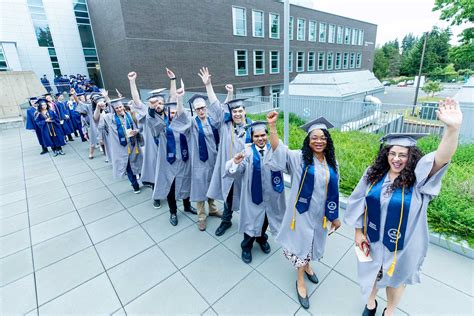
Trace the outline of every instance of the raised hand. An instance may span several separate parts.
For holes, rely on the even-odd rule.
[[[272,111],[267,114],[267,121],[269,125],[275,125],[278,119],[278,112],[274,111]]]
[[[76,92],[74,88],[71,88],[70,91],[70,93],[74,95]]]
[[[104,89],[99,90],[101,91],[101,95],[105,98],[109,97],[108,96],[108,91]]]
[[[129,74],[128,72],[128,77],[129,81],[131,81],[136,80],[137,76],[137,73],[135,72],[130,72]]]
[[[244,152],[240,152],[238,153],[234,156],[233,160],[235,164],[240,164],[245,157],[245,153]]]
[[[201,78],[204,85],[210,85],[211,83],[211,74],[209,72],[207,67],[202,67],[197,75]]]
[[[166,72],[168,77],[170,78],[168,79],[172,79],[176,78],[176,77],[173,71],[168,68],[166,68]]]
[[[463,116],[461,111],[456,101],[448,97],[446,100],[440,102],[438,111],[436,111],[438,119],[444,123],[449,127],[451,127],[459,129],[462,123]]]
[[[176,90],[176,95],[179,97],[183,97],[185,93],[184,84],[182,78],[181,80],[181,86],[180,88]]]
[[[228,84],[224,86],[226,87],[225,88],[227,92],[233,93],[234,89],[233,90],[233,86],[232,84]]]

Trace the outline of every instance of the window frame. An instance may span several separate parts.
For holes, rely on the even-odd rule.
[[[310,72],[314,72],[316,68],[315,65],[315,57],[316,55],[314,51],[308,51],[307,67],[307,71]],[[312,59],[313,63],[312,67],[310,67],[310,63],[311,57],[310,59],[311,54],[313,58]]]
[[[360,69],[362,65],[362,52],[361,54],[360,52],[356,54],[356,69]]]
[[[349,68],[351,69],[355,69],[355,52],[351,52],[350,55],[349,64]]]
[[[342,57],[343,62],[342,63],[342,69],[349,69],[349,54],[348,52],[344,52],[343,55],[343,59]]]
[[[325,59],[325,52],[318,52],[317,67],[317,71],[324,71],[325,61],[326,57]],[[320,58],[321,60],[320,56],[322,56],[322,66],[320,66]]]
[[[266,72],[265,67],[265,51],[263,50],[257,49],[259,50],[253,50],[253,63],[254,69],[253,74],[257,76],[260,75],[265,75]],[[263,72],[261,73],[257,73],[257,61],[256,54],[257,52],[261,52],[262,54],[262,68]]]
[[[351,28],[347,27],[345,27],[344,30],[344,38],[343,43],[346,45],[350,45],[351,41]]]
[[[334,68],[334,52],[327,52],[326,55],[326,70],[333,70]],[[331,59],[329,58],[331,55]],[[330,63],[331,61],[331,65]]]
[[[334,24],[329,24],[327,30],[328,35],[327,38],[327,42],[332,44],[336,42],[336,32],[337,26]],[[331,27],[333,31],[331,33]]]
[[[305,41],[306,39],[306,19],[302,18],[298,18],[297,21],[297,41]],[[302,38],[300,35],[300,20],[302,23]]]
[[[256,10],[252,9],[252,36],[258,38],[264,38],[265,36],[265,12],[261,10]],[[262,35],[256,35],[255,20],[255,13],[260,13],[262,18],[262,22],[261,20],[262,26]]]
[[[292,16],[290,16],[289,21],[288,28],[289,26],[289,40],[294,40],[294,17]]]
[[[296,68],[296,72],[304,72],[305,70],[305,52],[303,51],[297,51]],[[301,63],[302,67],[300,70],[299,65],[299,57],[302,56],[302,58]]]
[[[327,23],[325,22],[319,22],[318,42],[322,43],[326,43],[327,37]],[[323,33],[324,38],[322,39],[321,40],[321,36]],[[322,25],[324,25],[324,29],[322,29]]]
[[[364,30],[360,29],[362,30],[359,30],[359,34],[358,43],[359,46],[363,46],[364,44]]]
[[[352,30],[351,41],[351,45],[357,45],[358,43],[357,44],[358,38],[358,29],[354,28]]]
[[[276,40],[280,39],[280,15],[277,13],[269,12],[269,38],[272,39],[276,39]],[[272,37],[273,34],[272,29],[272,20],[271,16],[273,15],[277,17],[278,24],[277,22],[277,37]]]
[[[280,51],[278,50],[270,50],[269,53],[269,70],[269,74],[279,74],[280,72]],[[273,71],[272,64],[273,60],[272,59],[272,53],[275,52],[277,53],[277,57],[278,71],[276,72]]]
[[[289,66],[288,64],[289,73],[292,73],[294,69],[293,70],[294,57],[294,53],[295,52],[291,51],[289,53]]]
[[[317,42],[318,38],[318,32],[317,23],[319,23],[315,20],[310,20],[308,24],[308,41],[313,42]],[[314,36],[312,40],[311,31],[312,25],[314,25]]]
[[[235,76],[241,77],[242,76],[248,76],[248,53],[247,49],[234,49],[234,68]],[[246,74],[239,74],[238,61],[238,53],[240,51],[244,51],[245,53]]]
[[[340,52],[336,52],[335,55],[335,65],[334,69],[337,70],[343,69],[342,68],[342,53]]]
[[[243,37],[247,36],[247,14],[246,10],[247,11],[245,7],[236,6],[232,6],[232,12],[233,30],[233,35],[235,36],[239,36]],[[234,9],[238,9],[243,10],[244,24],[244,33],[243,35],[239,34],[237,34],[237,22],[235,13]]]

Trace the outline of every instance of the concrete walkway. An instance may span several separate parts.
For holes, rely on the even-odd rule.
[[[23,130],[13,129],[0,132],[1,179],[0,184],[0,255],[1,315],[98,314],[134,314],[275,315],[304,315],[310,313],[317,315],[359,315],[364,307],[356,280],[356,260],[353,251],[353,230],[343,227],[328,239],[325,256],[314,268],[320,280],[319,286],[309,284],[311,309],[307,312],[299,307],[295,291],[295,273],[276,243],[271,238],[272,254],[264,255],[258,247],[254,247],[252,264],[246,265],[240,259],[240,244],[242,237],[237,231],[238,214],[234,216],[232,228],[223,237],[215,237],[214,232],[219,223],[219,219],[209,218],[207,232],[198,231],[195,217],[179,212],[179,223],[177,227],[170,226],[167,204],[157,211],[152,207],[150,189],[144,189],[141,194],[134,195],[127,180],[113,179],[110,164],[106,164],[99,150],[94,160],[87,159],[87,144],[77,140],[64,147],[65,156],[39,155],[40,150],[34,134]],[[397,315],[473,315],[473,261],[430,244],[428,256],[423,267],[424,276],[422,284],[408,287]],[[378,316],[385,306],[385,295],[380,292]]]

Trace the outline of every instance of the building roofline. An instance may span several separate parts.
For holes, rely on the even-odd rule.
[[[374,23],[369,22],[356,19],[340,15],[324,11],[318,10],[295,4],[290,4],[290,8],[292,6],[302,8],[308,10],[314,11],[335,16],[347,19],[354,21],[360,22],[373,25],[377,27],[378,27],[378,25]],[[291,14],[291,9],[290,11],[290,16]]]

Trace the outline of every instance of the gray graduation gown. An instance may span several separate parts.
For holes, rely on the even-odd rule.
[[[231,177],[224,177],[226,171],[225,166],[226,162],[232,158],[238,153],[244,150],[245,146],[245,135],[242,137],[237,137],[234,132],[233,122],[224,123],[224,117],[225,111],[223,106],[217,101],[209,105],[208,110],[209,115],[214,122],[221,122],[219,131],[220,141],[215,167],[212,176],[209,188],[207,192],[207,196],[213,199],[225,201],[230,191],[232,184],[234,184],[233,195],[232,210],[238,210],[239,205],[240,187],[240,183],[241,179],[234,179]]]
[[[128,145],[122,146],[119,140],[116,122],[115,121],[115,113],[107,113],[101,119],[98,124],[98,128],[104,134],[104,141],[106,145],[107,155],[112,164],[113,176],[117,178],[127,174],[126,168],[129,161],[133,174],[136,175],[140,173],[142,166],[143,157],[140,146],[139,146],[137,141],[132,145],[127,138]],[[135,123],[132,119],[134,129],[138,129]],[[130,145],[130,156],[128,153],[128,148]]]
[[[99,140],[99,132],[98,128],[99,122],[95,122],[93,118],[93,115],[92,104],[90,103],[79,102],[79,103],[76,108],[77,113],[85,114],[86,116],[85,120],[89,126],[88,126],[87,130],[89,138],[89,142],[91,146],[94,145],[94,146],[98,144]]]
[[[392,278],[386,274],[391,265],[394,253],[389,251],[382,243],[385,222],[388,206],[392,193],[385,194],[391,182],[388,176],[382,185],[381,204],[380,240],[370,244],[370,252],[373,262],[358,262],[358,279],[364,299],[368,299],[377,275],[381,267],[383,268],[383,278],[375,284],[379,288],[392,287],[396,288],[404,284],[415,284],[420,282],[421,267],[427,252],[429,239],[427,219],[427,210],[429,202],[438,195],[441,188],[441,180],[447,169],[447,164],[431,177],[427,178],[433,166],[435,153],[433,152],[421,158],[415,169],[416,180],[413,189],[405,236],[403,249],[397,252],[397,261]],[[349,198],[347,207],[344,217],[344,223],[355,228],[363,228],[363,222],[365,206],[365,196],[369,186],[366,182],[366,172]]]
[[[191,184],[190,202],[207,201],[207,192],[210,185],[212,176],[216,162],[218,152],[216,146],[214,135],[210,126],[207,121],[203,122],[201,120],[205,138],[208,155],[208,159],[204,162],[200,160],[199,153],[199,144],[198,140],[199,136],[199,131],[195,117],[190,118],[192,123],[191,132],[191,153],[193,153],[190,158],[192,163]],[[221,121],[215,121],[211,119],[211,123],[215,128],[219,130]]]
[[[139,130],[141,125],[141,131],[143,131],[144,142],[143,151],[143,161],[140,180],[143,182],[155,183],[156,171],[157,165],[156,165],[158,153],[158,146],[155,142],[154,137],[159,137],[158,135],[154,135],[154,131],[151,125],[151,123],[147,123],[147,116],[148,106],[142,103],[140,107],[134,105],[133,108],[135,111],[138,122]]]
[[[278,234],[285,210],[285,191],[279,193],[274,190],[272,185],[271,168],[267,165],[263,163],[264,157],[261,158],[262,191],[263,201],[258,205],[252,202],[252,188],[253,164],[253,151],[251,146],[246,146],[245,152],[246,156],[243,161],[239,164],[235,173],[228,172],[232,166],[232,159],[226,163],[226,177],[241,178],[240,212],[239,233],[245,233],[252,237],[260,237],[263,224],[266,212],[270,229],[274,237]],[[266,150],[264,156],[268,156],[268,150]]]
[[[163,118],[156,113],[154,118],[147,114],[147,122],[155,133],[159,135],[160,143],[158,150],[154,183],[153,200],[161,200],[166,198],[174,180],[175,182],[175,195],[176,199],[184,199],[190,197],[191,181],[190,177],[191,173],[191,160],[192,152],[189,153],[190,157],[185,163],[181,155],[180,133],[184,134],[188,141],[188,150],[189,146],[191,121],[188,113],[184,112],[172,119],[170,127],[173,131],[176,147],[176,159],[172,165],[167,161],[166,146],[166,134],[165,130],[166,124]]]
[[[324,253],[329,224],[323,229],[323,219],[325,215],[326,189],[326,160],[321,163],[318,159],[314,159],[315,179],[313,193],[311,199],[309,210],[301,214],[296,210],[295,223],[295,229],[291,231],[291,224],[293,216],[296,198],[299,188],[303,167],[302,150],[289,150],[287,146],[280,142],[276,150],[270,150],[265,161],[273,170],[281,170],[287,168],[288,172],[291,176],[291,187],[282,224],[276,240],[285,249],[296,256],[301,259],[307,258],[310,253],[312,260],[321,259]]]

